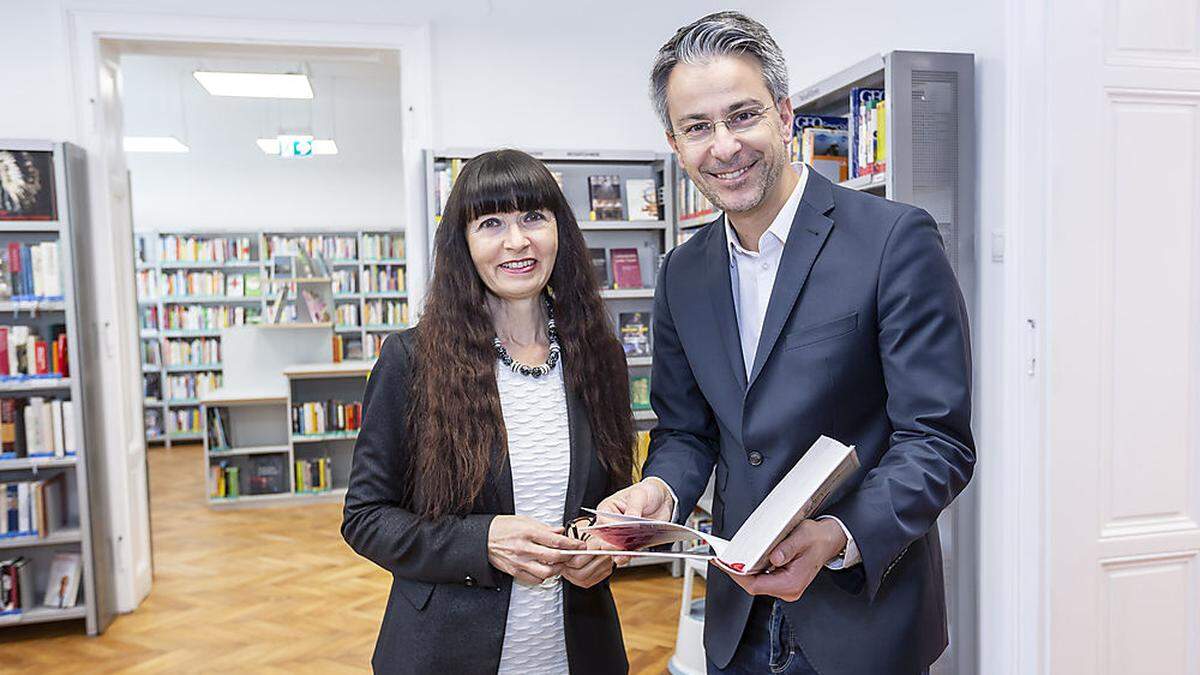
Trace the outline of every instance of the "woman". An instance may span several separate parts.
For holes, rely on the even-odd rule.
[[[571,555],[560,551],[587,547],[564,533],[564,525],[630,481],[634,437],[625,360],[598,291],[581,231],[555,179],[539,161],[519,151],[500,150],[467,161],[450,194],[435,239],[434,273],[420,325],[386,340],[367,385],[363,423],[355,450],[341,533],[354,550],[393,573],[393,585],[372,662],[377,672],[530,673],[624,673],[628,669],[619,624],[607,582],[613,563],[605,556]]]

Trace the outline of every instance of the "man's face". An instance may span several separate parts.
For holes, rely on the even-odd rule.
[[[786,147],[791,135],[792,112],[786,99],[781,105],[775,101],[764,83],[760,63],[753,56],[721,56],[701,64],[677,64],[669,76],[666,95],[667,105],[675,135],[668,134],[668,141],[677,154],[681,165],[704,195],[718,208],[733,213],[751,211],[760,206],[788,163]],[[683,131],[698,123],[722,121],[737,112],[765,110],[765,114],[749,129],[734,134],[723,124],[716,125],[706,141],[698,142],[689,139]]]

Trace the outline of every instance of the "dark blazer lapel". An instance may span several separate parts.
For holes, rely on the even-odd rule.
[[[735,381],[743,393],[747,387],[747,379],[741,345],[731,283],[729,250],[726,235],[726,221],[723,215],[714,225],[709,238],[707,256],[707,274],[708,294],[712,304],[714,315],[714,327],[719,336]]]
[[[571,458],[568,484],[564,506],[564,525],[579,515],[588,480],[589,471],[595,451],[586,412],[580,397],[568,391],[567,402],[569,441]]]
[[[791,312],[833,224],[826,215],[834,206],[831,184],[826,178],[810,168],[806,185],[784,248],[769,302],[755,359],[747,387],[752,387],[771,352]]]

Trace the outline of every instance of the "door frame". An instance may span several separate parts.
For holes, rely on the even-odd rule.
[[[324,48],[362,48],[394,51],[400,59],[399,88],[403,104],[400,122],[405,199],[403,217],[413,297],[422,297],[425,274],[425,198],[422,150],[433,146],[432,60],[429,25],[370,24],[199,16],[158,13],[83,11],[66,11],[70,47],[71,83],[77,142],[88,152],[91,228],[105,233],[108,246],[121,247],[133,239],[131,223],[111,218],[110,195],[109,148],[121,148],[121,139],[105,138],[106,119],[120,111],[108,109],[99,89],[99,70],[105,55],[131,41],[173,43],[181,42]],[[104,418],[116,422],[106,429],[105,450],[110,477],[108,488],[112,531],[115,610],[130,612],[149,594],[151,582],[148,499],[144,486],[130,485],[145,465],[146,453],[142,424],[129,428],[129,406],[141,410],[141,386],[132,397],[111,397],[101,402]],[[97,308],[101,325],[85,328],[108,349],[137,349],[136,306],[132,296],[116,292],[101,296],[112,298],[110,306]],[[129,269],[115,271],[132,284],[132,255],[116,258],[116,264]],[[88,279],[92,284],[116,284],[112,279]],[[125,380],[131,373],[113,373]]]

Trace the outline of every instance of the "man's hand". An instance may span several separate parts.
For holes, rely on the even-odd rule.
[[[663,483],[655,479],[645,479],[619,491],[601,501],[596,510],[602,512],[619,513],[625,515],[661,520],[667,520],[671,518],[674,507],[673,499]]]
[[[601,501],[596,510],[600,512],[607,512],[659,520],[670,520],[675,507],[674,500],[664,483],[657,479],[643,479],[643,480],[619,491]],[[615,561],[616,567],[624,567],[633,559],[627,556],[616,556]],[[603,516],[599,516],[597,522],[604,523]],[[603,543],[603,548],[616,548]]]
[[[791,602],[798,600],[824,565],[839,554],[846,547],[847,539],[840,525],[832,519],[802,521],[770,554],[769,561],[773,568],[770,572],[746,576],[730,574],[731,578],[749,594],[772,596]]]

